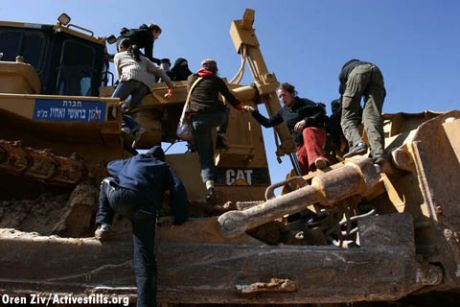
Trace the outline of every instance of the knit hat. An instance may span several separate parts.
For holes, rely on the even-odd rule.
[[[209,58],[202,60],[201,65],[202,67],[212,71],[217,72],[218,70],[216,61],[210,58]]]

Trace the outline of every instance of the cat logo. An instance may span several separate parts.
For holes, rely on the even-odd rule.
[[[252,185],[252,177],[253,169],[239,170],[228,169],[227,171],[226,169],[226,185],[230,186],[233,185]]]

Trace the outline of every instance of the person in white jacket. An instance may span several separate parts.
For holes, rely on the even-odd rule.
[[[135,135],[134,147],[145,131],[134,119],[128,112],[140,105],[144,96],[151,92],[150,87],[157,79],[161,78],[168,86],[168,91],[165,95],[165,98],[172,96],[174,86],[171,80],[162,69],[158,67],[146,57],[142,55],[136,45],[132,44],[129,39],[122,39],[118,47],[119,51],[114,58],[114,62],[118,76],[119,83],[111,97],[118,97],[122,101],[126,100],[131,95],[128,105],[124,105],[124,110],[122,127],[122,131]]]

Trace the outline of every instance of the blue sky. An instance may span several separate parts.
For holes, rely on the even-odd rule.
[[[357,58],[373,62],[380,67],[384,75],[387,95],[383,109],[385,113],[408,112],[420,112],[425,110],[444,111],[460,108],[460,17],[460,1],[452,0],[439,1],[431,0],[386,0],[382,1],[362,0],[239,0],[223,1],[207,0],[181,1],[177,0],[147,1],[140,0],[120,1],[103,1],[71,0],[63,1],[45,0],[39,1],[3,0],[0,9],[0,20],[54,24],[60,12],[67,12],[72,18],[72,23],[91,29],[98,36],[116,35],[121,27],[137,27],[143,23],[156,23],[162,27],[163,33],[155,45],[154,53],[156,57],[187,58],[192,70],[196,70],[202,58],[211,57],[218,61],[221,76],[230,79],[236,72],[240,63],[228,33],[231,20],[242,18],[245,7],[256,9],[255,28],[268,69],[276,74],[279,81],[288,81],[296,86],[299,96],[326,103],[329,111],[329,102],[338,96],[338,73],[344,62],[351,58]],[[288,158],[279,166],[274,156],[273,133],[265,128],[267,152],[270,161],[272,181],[282,180],[289,167]],[[249,72],[246,83],[251,81]]]

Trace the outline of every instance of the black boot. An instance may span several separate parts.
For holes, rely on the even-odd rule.
[[[216,194],[214,187],[210,187],[209,189],[208,187],[205,197],[207,202],[211,204],[215,204],[217,203],[217,199]]]
[[[228,145],[227,145],[225,137],[222,135],[217,135],[216,140],[216,149],[219,149],[224,150],[228,149]]]
[[[361,155],[366,153],[368,149],[367,145],[364,143],[358,143],[358,144],[351,148],[348,153],[347,153],[342,157],[344,158],[348,158],[357,155]]]

